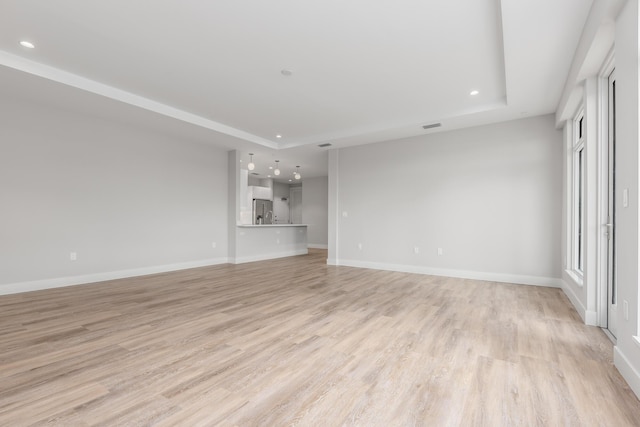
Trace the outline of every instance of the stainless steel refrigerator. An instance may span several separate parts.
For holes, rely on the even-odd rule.
[[[253,199],[253,224],[273,224],[273,202],[269,200],[257,199]]]

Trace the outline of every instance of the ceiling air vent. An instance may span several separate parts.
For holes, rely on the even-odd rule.
[[[423,125],[422,127],[423,129],[427,129],[436,128],[442,126],[442,124],[440,123],[432,123],[434,124]]]
[[[325,148],[323,147],[328,147],[332,145],[331,143],[322,143],[324,144],[319,144],[318,147]]]

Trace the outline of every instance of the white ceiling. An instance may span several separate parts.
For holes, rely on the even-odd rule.
[[[592,0],[326,0],[320,1],[278,0],[209,1],[195,0],[111,0],[107,1],[65,0],[1,0],[0,5],[0,94],[18,99],[24,98],[137,123],[188,139],[212,143],[225,148],[257,153],[255,161],[264,168],[276,158],[301,165],[307,176],[326,175],[326,150],[316,146],[327,141],[337,147],[381,141],[555,112]],[[421,125],[442,122],[442,127],[425,132]],[[32,41],[37,48],[28,50],[18,44],[22,40]],[[291,77],[281,74],[283,68],[292,71]]]

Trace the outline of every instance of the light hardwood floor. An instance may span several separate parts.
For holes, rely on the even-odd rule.
[[[227,265],[0,297],[0,426],[46,425],[267,426],[601,426],[640,426],[640,404],[612,364],[612,345],[599,328],[585,327],[560,290],[382,271],[325,266],[326,252],[315,250],[305,256],[240,265]]]

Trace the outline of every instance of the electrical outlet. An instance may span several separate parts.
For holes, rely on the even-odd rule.
[[[280,244],[280,239],[276,239],[276,243],[279,244]]]
[[[77,253],[75,252],[70,252],[70,256],[69,257],[70,261],[76,261],[77,259]]]
[[[342,213],[342,217],[346,218],[348,217],[348,213],[347,211],[343,211]]]
[[[216,248],[217,247],[217,243],[216,242],[212,242],[212,248]]]
[[[358,249],[361,250],[362,250],[363,246],[362,243],[358,243]]]
[[[438,256],[442,256],[443,254],[443,250],[442,248],[438,248],[437,251]]]
[[[419,247],[415,246],[417,247],[414,247],[414,254],[419,254],[420,250]]]

